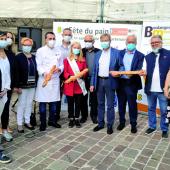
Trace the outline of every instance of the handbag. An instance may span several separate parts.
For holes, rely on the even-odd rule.
[[[36,101],[34,104],[34,112],[31,113],[30,119],[30,123],[32,126],[36,126],[37,125],[36,116]]]

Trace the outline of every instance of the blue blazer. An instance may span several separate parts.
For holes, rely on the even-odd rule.
[[[160,83],[162,90],[163,90],[166,77],[168,72],[170,68],[170,51],[163,48],[159,50],[160,55],[159,58],[159,65],[160,79]],[[147,74],[145,84],[145,93],[148,94],[150,93],[151,84],[152,82],[152,78],[155,66],[156,58],[155,54],[152,52],[150,53],[145,57],[147,65]]]
[[[96,90],[97,88],[98,77],[99,67],[99,60],[101,56],[102,52],[102,50],[98,51],[95,55],[93,70],[92,74],[91,81],[90,85],[95,87]],[[111,48],[110,55],[110,62],[109,71],[118,71],[120,66],[119,59],[119,50],[115,49],[116,48]],[[109,73],[110,88],[113,89],[117,89],[118,87],[118,78],[116,78],[112,77]]]
[[[143,65],[144,55],[144,54],[140,52],[137,49],[134,54],[134,55],[131,66],[131,71],[134,71],[141,70]],[[141,79],[139,75],[133,75],[132,78],[131,76],[129,80],[128,78],[129,82],[129,86],[131,86],[134,90],[138,90],[142,89],[142,84]],[[120,61],[123,65],[123,67],[124,67],[123,60],[125,55],[126,49],[122,50],[120,52]],[[125,68],[123,68],[124,69],[125,71]]]

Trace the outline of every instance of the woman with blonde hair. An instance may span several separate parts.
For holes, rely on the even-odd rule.
[[[19,95],[18,99],[17,116],[18,132],[20,133],[24,133],[23,124],[23,117],[25,122],[24,126],[29,129],[32,130],[35,128],[30,124],[30,117],[32,109],[32,105],[34,96],[37,79],[37,66],[35,58],[35,55],[31,54],[31,50],[33,45],[33,40],[29,38],[26,37],[21,39],[22,51],[22,52],[17,55],[16,54],[15,61],[15,75],[14,73],[15,78],[14,85],[15,89],[14,89],[18,94]]]
[[[82,50],[81,46],[79,42],[73,42],[71,45],[70,54],[64,61],[64,79],[67,80],[70,78],[71,78],[71,82],[65,83],[64,84],[64,94],[66,95],[68,103],[68,116],[70,119],[69,123],[69,127],[72,128],[75,124],[77,128],[81,127],[79,119],[80,113],[80,103],[81,105],[83,95],[87,94],[86,87],[85,89],[85,84],[83,78],[87,75],[85,74],[80,78],[76,78],[76,75],[82,71],[87,68],[86,62],[84,57],[83,56]]]

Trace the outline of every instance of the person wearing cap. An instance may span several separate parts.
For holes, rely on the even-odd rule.
[[[38,74],[39,76],[36,91],[35,100],[39,102],[40,122],[41,122],[40,127],[40,131],[45,131],[47,126],[46,123],[46,105],[49,104],[49,114],[48,125],[57,128],[61,128],[61,125],[57,123],[57,101],[60,101],[60,80],[59,76],[63,71],[64,66],[63,65],[63,60],[61,56],[61,52],[59,48],[55,48],[55,34],[52,32],[47,32],[45,35],[45,46],[42,47],[37,50],[36,57]],[[49,75],[50,72],[51,78],[45,87],[43,87],[43,83],[45,78]],[[55,70],[51,73],[51,69],[55,66]]]
[[[8,59],[4,50],[6,48],[7,44],[6,37],[6,33],[0,31],[0,117],[2,113],[6,102],[7,102],[7,91],[10,90],[10,85],[11,81],[10,76],[10,65]],[[11,159],[4,154],[3,153],[3,149],[1,145],[0,146],[0,163],[7,163],[11,162]],[[1,135],[0,137],[1,139]]]
[[[1,132],[6,141],[12,141],[13,138],[11,134],[12,132],[11,128],[8,127],[9,123],[9,113],[10,103],[12,95],[13,86],[14,78],[14,64],[15,54],[13,50],[14,50],[14,44],[15,38],[14,34],[10,33],[12,32],[8,32],[6,33],[7,39],[7,44],[8,42],[7,46],[4,51],[5,51],[6,54],[9,61],[10,67],[11,86],[10,87],[11,89],[7,91],[7,98],[8,96],[7,102],[6,102],[2,113],[1,118],[2,129],[0,129],[0,134]]]
[[[94,59],[95,55],[99,50],[99,49],[94,47],[94,39],[92,35],[86,35],[84,38],[85,47],[82,50],[84,58],[85,57],[88,69],[89,70],[88,75],[85,80],[86,88],[88,91],[90,87],[90,82],[92,74],[93,67],[94,63]],[[96,124],[97,122],[97,96],[96,91],[92,91],[94,92],[90,92],[89,98],[90,112],[90,116],[93,123]],[[83,98],[81,109],[81,118],[80,122],[82,123],[86,122],[88,115],[88,94],[86,94]]]
[[[14,79],[15,77],[14,85],[15,89],[14,87],[15,92],[17,92],[19,96],[18,97],[17,116],[18,133],[24,133],[23,124],[23,118],[24,120],[24,125],[26,128],[30,130],[34,130],[34,128],[30,123],[30,117],[32,109],[32,105],[34,97],[36,85],[37,75],[37,66],[36,62],[35,57],[32,53],[31,55],[31,51],[33,44],[33,40],[29,38],[26,37],[21,39],[22,51],[22,52],[16,55],[15,60],[15,64]]]

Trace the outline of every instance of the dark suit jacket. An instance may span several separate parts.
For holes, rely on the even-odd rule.
[[[116,48],[111,48],[110,55],[110,62],[109,71],[119,71],[117,70],[122,69],[121,63],[119,63],[119,50],[115,49]],[[100,50],[100,51],[96,53],[95,58],[93,70],[92,74],[91,81],[90,85],[95,87],[96,90],[97,86],[98,79],[99,65],[99,60],[101,56],[102,52],[102,50]],[[112,77],[109,73],[110,87],[112,89],[117,89],[118,87],[118,78],[116,78]]]
[[[145,54],[143,54],[137,50],[136,49],[132,62],[131,67],[131,71],[134,71],[141,70],[143,65],[144,55]],[[134,75],[128,80],[129,82],[128,81],[129,86],[130,86],[135,90],[143,89],[142,88],[142,84],[141,79],[139,75]],[[120,61],[123,65],[123,60],[126,50],[124,49],[125,50],[121,50],[119,54],[120,54]]]

